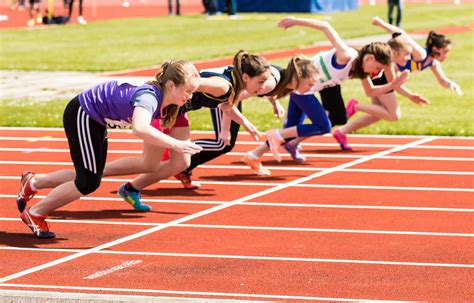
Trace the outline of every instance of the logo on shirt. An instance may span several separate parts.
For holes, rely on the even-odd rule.
[[[120,120],[114,120],[106,118],[104,120],[108,128],[116,129],[120,129],[129,128],[131,124],[132,121],[130,117],[128,121]]]

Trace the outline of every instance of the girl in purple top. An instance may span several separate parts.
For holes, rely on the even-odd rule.
[[[199,86],[200,78],[195,66],[186,61],[164,62],[154,80],[140,86],[112,81],[100,84],[81,93],[68,104],[64,113],[63,122],[75,170],[62,170],[47,174],[36,175],[31,172],[23,172],[20,192],[17,198],[17,203],[23,221],[32,231],[37,238],[51,238],[56,236],[50,231],[45,219],[50,212],[94,191],[98,188],[104,173],[107,151],[107,127],[122,128],[133,126],[133,133],[144,141],[145,153],[163,152],[166,147],[180,153],[193,154],[198,152],[202,149],[192,142],[178,140],[166,135],[150,125],[152,119],[160,119],[163,127],[171,127],[175,122],[179,109]],[[123,174],[137,174],[145,171],[144,163],[133,161],[122,161]],[[30,208],[25,205],[42,188],[54,188],[44,199]]]

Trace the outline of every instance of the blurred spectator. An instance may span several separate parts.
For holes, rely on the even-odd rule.
[[[205,9],[205,12],[203,12],[207,15],[215,15],[217,12],[217,0],[203,0],[203,4]]]
[[[393,24],[393,10],[395,6],[397,7],[396,24],[397,27],[400,27],[400,25],[402,17],[402,0],[388,0],[388,23]]]
[[[79,15],[77,18],[77,22],[80,24],[87,24],[87,22],[85,18],[83,16],[83,0],[79,0]],[[68,6],[68,17],[70,21],[72,16],[74,0],[64,0],[65,7],[67,3]]]
[[[236,11],[237,13],[237,5],[236,0],[227,0],[227,7],[229,18],[234,19],[232,18],[237,18]]]
[[[20,12],[24,11],[25,7],[25,0],[11,0],[10,3],[10,8],[13,10],[19,9],[17,10]]]
[[[169,14],[171,16],[175,15],[173,13],[173,0],[168,0],[168,4]],[[176,15],[179,16],[180,14],[180,0],[175,0],[176,4]]]
[[[28,26],[34,26],[36,20],[36,23],[41,24],[42,24],[42,16],[40,11],[41,7],[40,8],[41,2],[41,0],[29,0],[29,20],[27,23]]]

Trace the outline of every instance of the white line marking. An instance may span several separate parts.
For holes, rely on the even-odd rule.
[[[272,231],[306,232],[325,233],[341,233],[364,234],[402,235],[427,236],[467,237],[474,237],[474,234],[470,233],[457,233],[435,232],[398,231],[380,230],[340,229],[316,228],[281,227],[249,226],[221,225],[199,224],[180,224],[173,227],[194,228],[225,229],[259,230]],[[69,224],[90,224],[113,225],[136,226],[159,226],[167,223],[128,222],[116,221],[84,220],[73,220],[49,219],[48,222],[64,223]],[[14,218],[0,218],[0,221],[20,221],[20,219]]]
[[[194,228],[225,229],[259,230],[272,231],[306,232],[325,233],[341,233],[364,234],[402,235],[427,236],[467,237],[474,237],[474,234],[470,233],[457,233],[435,232],[398,231],[380,230],[369,230],[347,229],[310,228],[286,227],[246,226],[222,225],[199,224],[180,224],[173,227]],[[159,226],[167,223],[128,222],[114,221],[86,220],[71,220],[49,219],[48,222],[64,223],[69,224],[90,224],[113,225],[136,226]],[[14,218],[0,218],[0,221],[20,221],[20,219]]]
[[[67,142],[67,138],[52,138],[51,136],[37,137],[16,137],[0,136],[0,141],[18,141],[37,142],[41,141],[48,142]],[[474,150],[474,147],[470,146],[461,146],[439,145],[425,145],[423,146],[417,146],[412,149],[443,149],[470,150]],[[363,143],[351,143],[352,147],[382,148],[390,148],[399,146],[404,144],[395,144]],[[336,143],[326,143],[320,142],[314,143],[310,142],[300,143],[304,147],[335,147],[338,151],[340,146]],[[140,139],[108,138],[109,143],[135,143],[140,144],[144,141]],[[257,146],[261,144],[261,142],[255,141],[243,141],[239,140],[235,143],[238,145],[246,145]]]
[[[128,255],[149,256],[180,257],[201,258],[233,259],[242,260],[252,260],[294,262],[325,263],[341,263],[360,264],[383,265],[410,266],[435,267],[469,268],[474,268],[474,264],[443,263],[423,262],[386,261],[376,260],[365,260],[343,259],[311,258],[281,257],[275,256],[271,257],[265,256],[224,255],[216,254],[194,254],[190,253],[154,252],[121,251],[104,250],[93,253],[96,254]],[[8,247],[0,247],[0,250],[23,251],[61,252],[68,252],[75,253],[85,251],[81,249],[60,249],[38,248]]]
[[[418,187],[396,186],[349,185],[346,184],[297,184],[287,187],[316,188],[325,188],[348,189],[362,189],[385,190],[415,191],[435,191],[458,192],[474,192],[474,188],[464,188],[450,187],[446,188],[430,187]],[[199,180],[199,183],[209,185],[230,185],[234,186],[271,187],[278,185],[287,184],[284,182],[245,182],[223,181],[205,181]],[[123,183],[129,180],[124,178],[103,178],[102,182],[112,182]],[[176,184],[181,182],[175,180],[163,180],[159,182],[165,184],[167,183]],[[18,180],[18,177],[4,177],[0,176],[0,180]]]
[[[438,157],[416,156],[387,156],[382,159],[410,160],[446,161],[474,161],[474,157]],[[70,149],[44,148],[0,148],[0,152],[11,152],[34,153],[32,152],[41,153],[70,153]],[[305,154],[306,158],[330,158],[353,159],[361,159],[366,157],[369,155],[356,155],[335,153],[333,154]],[[144,152],[140,150],[112,150],[108,150],[108,154],[141,154]],[[246,152],[229,152],[225,154],[228,156],[236,156],[240,157],[246,154]],[[281,153],[282,157],[286,158],[290,158],[290,155],[287,153]],[[264,156],[270,157],[272,155],[269,153],[265,153]]]
[[[384,173],[391,174],[389,173],[400,174],[417,174],[450,175],[474,175],[474,171],[447,171],[425,170],[419,170],[375,169],[346,169],[339,172],[352,173]],[[72,166],[73,162],[59,162],[51,161],[53,162],[37,161],[0,161],[0,164],[7,165],[35,165],[58,166]],[[321,171],[328,168],[307,167],[297,165],[293,166],[264,166],[273,171]],[[209,169],[247,170],[250,168],[245,165],[214,165],[204,164],[199,166],[200,168]]]
[[[279,295],[261,294],[252,294],[213,292],[180,291],[166,290],[157,290],[143,289],[131,288],[133,289],[123,288],[87,287],[45,285],[27,284],[0,284],[0,286],[9,287],[30,288],[53,289],[79,290],[98,291],[121,292],[128,292],[135,293],[139,292],[144,293],[157,293],[164,294],[187,295],[212,296],[230,297],[253,298],[257,298],[289,300],[308,300],[348,302],[410,302],[406,300],[399,301],[383,300],[356,299],[344,298],[334,298],[306,296]]]
[[[454,140],[458,139],[463,140],[474,140],[474,137],[458,136],[436,136],[414,135],[395,135],[373,134],[351,134],[350,137],[367,138],[398,138],[417,139],[430,138],[439,139]],[[19,130],[20,131],[45,131],[64,132],[64,128],[44,127],[7,127],[1,126],[0,130],[13,131]],[[120,133],[124,133],[132,135],[131,130],[123,129],[108,129],[108,132]],[[194,130],[190,132],[193,134],[201,134],[214,135],[214,131]],[[247,136],[250,136],[249,132],[243,131],[239,132],[239,134]],[[325,137],[331,137],[331,134],[326,134]]]
[[[63,302],[76,302],[79,300],[82,302],[135,302],[137,303],[142,302],[150,303],[177,302],[183,302],[192,303],[196,302],[213,303],[255,303],[270,302],[268,301],[254,301],[231,299],[222,300],[224,299],[198,298],[193,298],[162,296],[155,296],[151,297],[149,296],[127,295],[103,294],[82,293],[66,292],[39,291],[15,290],[0,290],[0,296],[5,296],[7,297],[16,296],[20,297],[19,302],[26,302],[33,297],[39,297],[44,300],[48,298],[53,298],[57,300],[54,302],[59,302],[58,299],[63,299]]]
[[[90,280],[99,278],[107,275],[120,270],[130,267],[137,264],[142,263],[142,260],[131,260],[125,262],[121,264],[102,271],[99,271],[91,275],[85,277],[82,279],[88,279]]]
[[[427,207],[405,206],[389,206],[367,205],[332,204],[297,203],[287,203],[265,202],[257,202],[246,202],[240,206],[254,206],[277,207],[296,207],[319,208],[355,209],[393,210],[398,211],[400,210],[405,211],[419,211],[452,212],[474,212],[474,208],[449,208]],[[142,198],[141,201],[149,203],[197,204],[214,205],[226,203],[230,201],[217,201],[219,200],[212,201],[208,200],[170,199],[164,199]],[[81,197],[80,200],[89,201],[124,201],[120,198],[106,197]],[[17,195],[0,194],[0,198],[16,198]],[[41,195],[36,195],[33,199],[43,199],[47,196]]]
[[[124,243],[169,227],[174,226],[195,219],[244,202],[287,188],[291,186],[311,180],[331,173],[343,169],[378,158],[383,157],[391,153],[397,152],[405,149],[432,141],[437,137],[430,137],[411,142],[405,145],[371,155],[346,163],[331,168],[324,171],[318,172],[305,177],[282,184],[273,187],[235,200],[224,204],[218,205],[191,215],[174,220],[162,225],[151,228],[114,241],[103,244],[79,253],[68,256],[25,270],[7,276],[0,279],[0,283],[4,283],[11,280],[60,264],[76,259],[94,252],[102,250],[119,244]]]

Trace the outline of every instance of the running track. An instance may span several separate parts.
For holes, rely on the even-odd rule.
[[[67,147],[62,130],[48,129],[0,128],[1,152],[0,191],[1,210],[0,221],[0,291],[33,291],[139,296],[280,301],[337,300],[471,301],[474,296],[472,285],[474,274],[474,177],[474,138],[395,136],[350,136],[355,152],[340,152],[330,137],[314,138],[303,146],[309,160],[303,164],[292,163],[286,155],[282,164],[274,163],[269,155],[264,159],[274,174],[269,177],[256,177],[239,160],[242,153],[256,144],[243,132],[234,151],[196,170],[194,177],[203,183],[203,189],[194,192],[183,190],[176,180],[167,180],[144,191],[143,198],[154,207],[151,213],[136,213],[114,195],[118,185],[129,177],[106,178],[97,192],[54,212],[49,221],[58,238],[51,240],[36,240],[20,221],[14,200],[19,186],[19,175],[24,168],[44,173],[71,166]],[[128,132],[110,132],[109,159],[140,154],[141,143]],[[43,189],[34,202],[49,192]],[[210,134],[193,133],[193,139]]]

